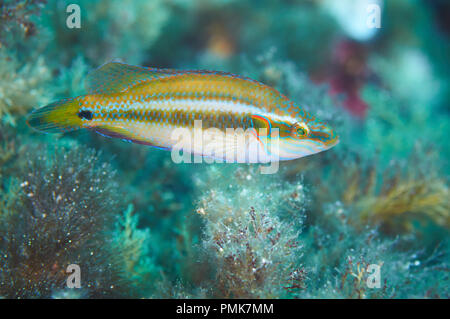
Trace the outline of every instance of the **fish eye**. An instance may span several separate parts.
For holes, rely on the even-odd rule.
[[[298,138],[303,138],[309,135],[309,130],[307,126],[303,123],[296,123],[293,127],[293,135]]]
[[[298,136],[302,137],[306,135],[306,131],[303,127],[299,127],[296,132]]]
[[[79,112],[77,113],[79,114],[77,114],[80,119],[92,120],[93,116],[92,112],[88,110],[83,110]]]

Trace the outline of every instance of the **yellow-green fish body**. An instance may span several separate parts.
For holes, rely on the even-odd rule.
[[[90,94],[56,102],[36,110],[30,114],[28,122],[32,127],[45,132],[61,132],[84,128],[96,131],[101,134],[170,150],[176,148],[187,152],[229,161],[231,153],[236,162],[237,157],[244,162],[262,162],[293,159],[316,153],[330,148],[338,142],[338,138],[331,128],[303,110],[276,90],[258,81],[223,72],[205,71],[181,71],[166,69],[145,68],[112,62],[107,64],[92,72],[87,78],[87,87]]]

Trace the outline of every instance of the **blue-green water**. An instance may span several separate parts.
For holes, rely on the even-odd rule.
[[[449,171],[450,30],[446,16],[450,8],[446,1],[343,1],[195,0],[109,1],[9,0],[0,2],[0,298],[442,298],[449,298],[449,230],[450,226]],[[340,144],[325,152],[280,164],[276,174],[261,174],[259,164],[174,164],[170,153],[143,145],[127,143],[82,130],[65,134],[41,134],[26,126],[26,115],[32,110],[56,100],[85,94],[84,80],[89,71],[111,61],[161,68],[220,70],[251,77],[272,86],[332,126],[340,136]]]

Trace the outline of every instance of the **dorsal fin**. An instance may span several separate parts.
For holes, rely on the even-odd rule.
[[[236,75],[226,72],[202,70],[182,70],[170,69],[148,68],[130,65],[119,62],[108,62],[88,74],[86,78],[86,89],[89,94],[108,94],[122,92],[126,91],[130,88],[141,83],[172,76],[175,76],[185,74],[199,74],[210,75],[212,74],[244,79],[249,81],[256,82],[256,81],[249,78]]]
[[[160,70],[152,68],[145,68],[117,62],[109,62],[94,70],[86,76],[86,88],[89,94],[108,94],[127,91],[130,88],[138,84],[174,74],[162,72]]]

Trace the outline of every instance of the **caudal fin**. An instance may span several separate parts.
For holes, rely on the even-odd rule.
[[[50,104],[35,110],[28,115],[27,122],[29,126],[39,131],[47,133],[61,133],[75,130],[81,127],[81,121],[77,114],[79,109],[78,104],[72,99],[65,99]]]

